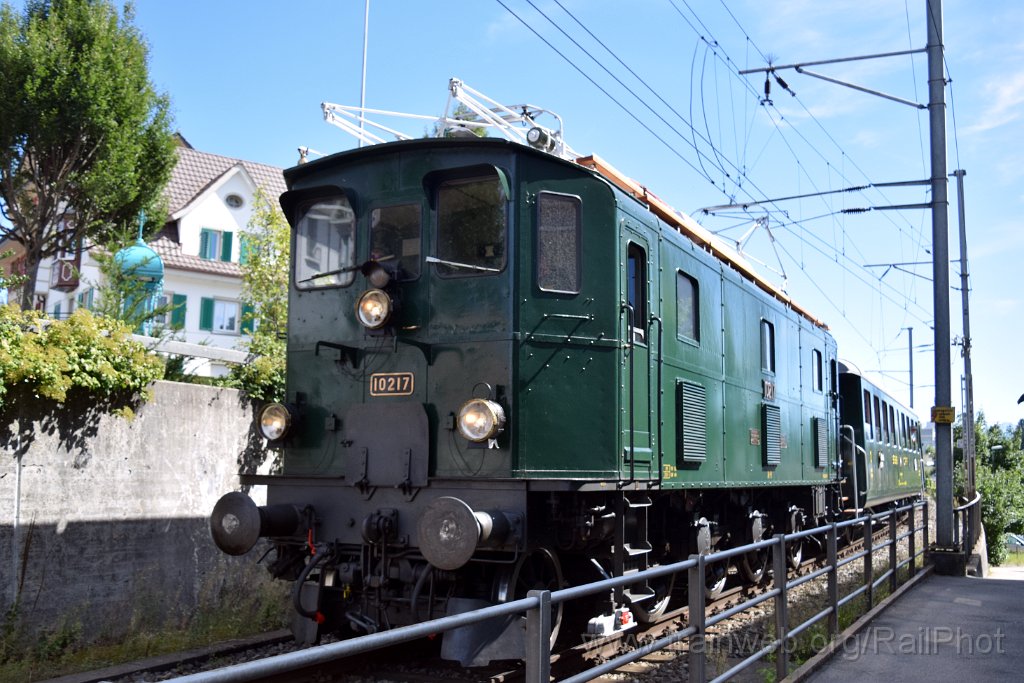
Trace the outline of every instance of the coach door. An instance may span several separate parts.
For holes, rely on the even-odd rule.
[[[622,333],[624,351],[621,371],[623,392],[620,408],[623,462],[623,473],[631,479],[657,477],[655,428],[656,424],[656,405],[652,399],[652,378],[656,376],[651,363],[656,360],[661,332],[661,325],[652,321],[651,302],[658,300],[651,289],[656,279],[651,277],[653,260],[647,240],[638,233],[625,230],[622,249],[626,256],[622,275],[623,293],[620,328]]]

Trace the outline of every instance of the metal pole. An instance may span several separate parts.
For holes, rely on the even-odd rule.
[[[951,174],[957,178],[960,251],[960,270],[963,317],[963,348],[965,383],[965,413],[963,418],[964,452],[968,500],[973,499],[976,490],[975,482],[976,445],[975,440],[974,417],[973,382],[971,359],[972,343],[969,318],[969,272],[965,218],[965,205],[963,179],[965,174],[965,170],[956,170]]]
[[[365,110],[366,74],[368,38],[368,28],[370,0],[366,0],[365,4],[364,27],[364,40],[363,45],[362,68],[361,91],[360,106],[361,110]],[[360,131],[364,130],[365,111],[360,111]],[[362,137],[359,142],[360,149],[364,144]]]
[[[537,608],[527,611],[526,636],[526,681],[548,681],[550,677],[550,662],[551,654],[550,649],[551,627],[551,592],[546,590],[529,590],[527,596],[540,599]]]
[[[689,623],[696,631],[691,637],[689,643],[688,670],[688,680],[697,683],[702,683],[706,682],[705,657],[705,584],[706,576],[705,555],[690,555],[689,559],[696,560],[697,564],[688,570],[688,593]]]
[[[913,360],[913,327],[903,328],[908,331],[908,353],[909,375],[909,407],[914,409],[914,383]]]
[[[939,546],[948,547],[952,545],[953,521],[952,460],[951,419],[948,414],[951,410],[948,217],[944,88],[945,84],[943,59],[942,6],[941,0],[926,0],[927,43],[931,164],[933,274],[935,371],[936,385],[934,411],[936,447],[936,539]]]
[[[776,655],[776,680],[781,681],[788,675],[788,660],[789,654],[788,637],[787,585],[788,579],[785,534],[778,534],[774,537],[776,542],[772,549],[774,587],[779,591],[775,600],[776,636],[780,642]]]

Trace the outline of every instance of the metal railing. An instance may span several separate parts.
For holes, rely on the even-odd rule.
[[[785,677],[789,670],[789,651],[794,638],[827,617],[830,640],[839,634],[840,608],[863,595],[869,609],[874,606],[876,589],[887,581],[890,592],[896,589],[898,571],[909,564],[910,577],[917,573],[917,562],[928,546],[928,503],[923,501],[889,511],[788,534],[778,534],[773,538],[707,555],[695,555],[686,560],[637,573],[555,591],[532,590],[526,598],[374,634],[184,677],[178,681],[234,682],[251,680],[323,663],[498,618],[526,613],[525,672],[527,681],[546,681],[550,678],[552,607],[561,603],[674,574],[687,572],[689,620],[687,627],[563,680],[574,683],[591,680],[654,652],[687,641],[690,682],[707,682],[707,629],[756,605],[774,600],[775,630],[773,639],[756,652],[712,680],[726,681],[774,652],[777,681]],[[712,616],[706,615],[708,567],[749,553],[771,549],[774,575],[770,589]],[[795,627],[788,627],[787,595],[791,589],[827,575],[829,605]],[[788,578],[788,551],[794,543],[822,543],[826,550],[824,565],[802,576]],[[843,597],[839,595],[839,568],[863,559],[864,584]],[[838,538],[848,529],[854,533],[861,526],[865,549],[841,559],[838,554]],[[875,578],[874,553],[888,547],[887,569]],[[885,542],[875,545],[873,532],[883,525],[889,527]],[[898,562],[897,545],[908,538],[908,558]],[[899,533],[899,515],[909,512],[907,530]],[[922,524],[917,525],[918,509],[923,509]],[[923,543],[917,544],[918,532],[923,532]]]
[[[954,517],[953,531],[954,535],[954,546],[962,549],[965,559],[969,559],[980,536],[981,514],[981,494],[979,491],[971,501],[953,509]]]

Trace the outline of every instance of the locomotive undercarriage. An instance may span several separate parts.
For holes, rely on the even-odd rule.
[[[276,539],[267,567],[275,577],[293,582],[294,628],[297,639],[313,643],[325,632],[352,634],[370,633],[525,597],[530,590],[559,588],[622,575],[771,537],[775,533],[796,531],[826,513],[806,489],[710,490],[587,492],[575,491],[487,494],[487,499],[500,501],[490,515],[511,522],[500,539],[475,540],[471,557],[459,566],[442,566],[449,558],[429,548],[430,540],[411,534],[414,523],[430,516],[431,506],[460,511],[449,495],[421,501],[417,512],[401,517],[397,507],[376,506],[399,494],[391,491],[369,499],[361,495],[362,519],[343,500],[353,503],[355,489],[347,488],[350,495],[326,494],[304,508],[298,518],[311,525]],[[628,610],[628,619],[655,620],[678,598],[685,601],[685,576],[631,585],[573,609],[572,629],[562,629],[568,638],[578,638],[581,630]],[[523,655],[521,625],[514,620],[480,629],[458,629],[445,635],[441,656],[480,666],[496,658],[516,658]],[[711,564],[706,579],[709,597],[715,597],[730,580],[757,583],[764,579],[770,558],[767,551],[740,557],[733,569],[720,562]],[[789,562],[798,565],[802,548],[796,543]],[[561,607],[552,619],[557,631],[563,617]]]

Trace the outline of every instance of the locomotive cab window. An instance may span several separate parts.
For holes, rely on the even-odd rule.
[[[296,286],[300,289],[347,286],[353,283],[355,276],[355,215],[347,198],[340,196],[314,202],[306,206],[297,224],[294,261]]]
[[[437,265],[438,273],[444,276],[461,277],[501,272],[506,262],[507,216],[507,194],[501,178],[496,171],[493,176],[444,181],[437,187],[437,255],[432,261]]]
[[[372,209],[370,223],[370,258],[384,263],[386,267],[393,271],[397,280],[414,280],[420,275],[420,216],[421,212],[419,203],[398,205]]]
[[[577,294],[580,290],[580,201],[579,197],[540,192],[537,201],[536,270],[537,286],[543,291]]]
[[[680,338],[699,343],[700,339],[699,314],[699,286],[696,279],[680,271],[677,277],[677,333]]]
[[[646,254],[644,249],[636,244],[630,243],[628,247],[628,271],[627,298],[629,322],[632,343],[646,344],[646,329],[647,309],[646,301],[647,297],[646,290],[647,277],[646,270]]]

